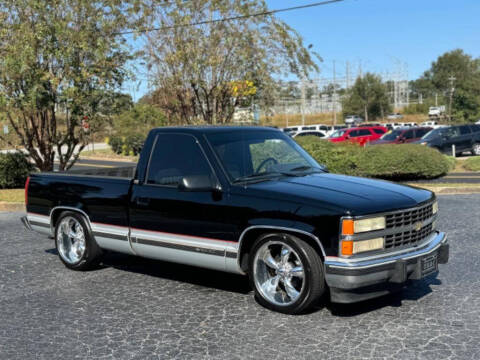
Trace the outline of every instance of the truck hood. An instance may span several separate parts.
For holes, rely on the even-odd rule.
[[[335,209],[346,214],[355,215],[363,215],[383,212],[414,207],[434,198],[433,193],[427,190],[401,185],[386,181],[325,173],[323,174],[315,174],[299,177],[286,177],[279,180],[275,180],[247,185],[246,191],[255,196],[273,198],[273,199],[296,202],[311,206]]]

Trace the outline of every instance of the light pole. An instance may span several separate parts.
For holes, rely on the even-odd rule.
[[[451,124],[452,120],[452,106],[453,96],[455,88],[454,87],[454,83],[457,77],[451,76],[447,79],[450,81],[450,89],[449,108],[449,121]]]

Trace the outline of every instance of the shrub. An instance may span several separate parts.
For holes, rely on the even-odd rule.
[[[117,154],[121,154],[122,152],[123,139],[119,136],[111,136],[109,140],[109,144],[113,152]]]
[[[133,134],[126,137],[124,142],[125,146],[125,150],[124,155],[132,155],[136,156],[141,152],[145,139],[146,138],[142,135],[138,134]]]
[[[480,171],[480,157],[471,157],[464,161],[463,165],[467,170],[474,171]]]
[[[358,176],[362,176],[394,180],[403,180],[426,179],[442,176],[448,172],[451,165],[447,158],[436,150],[424,146],[412,144],[398,145],[380,145],[361,147],[355,144],[347,143],[336,144],[313,137],[298,138],[298,143],[306,150],[321,164],[326,165],[330,172]]]
[[[132,134],[124,137],[120,136],[111,136],[109,140],[109,144],[113,152],[117,154],[131,155],[135,156],[140,153],[144,143],[145,139],[144,135],[138,134]]]
[[[0,188],[16,188],[23,187],[29,174],[34,170],[34,167],[28,162],[27,158],[24,154],[20,152],[12,153],[0,154]]]

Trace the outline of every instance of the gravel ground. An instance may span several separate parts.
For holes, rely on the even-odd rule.
[[[19,221],[20,213],[0,213],[0,359],[7,359],[80,359],[221,358],[264,358],[273,359],[300,358],[323,359],[389,358],[396,359],[480,359],[480,246],[478,242],[480,195],[441,196],[439,228],[448,232],[451,246],[450,264],[440,266],[440,274],[414,283],[400,294],[351,305],[327,304],[306,315],[290,316],[273,313],[255,303],[245,277],[120,255],[108,255],[102,269],[82,273],[67,270],[57,258],[52,239],[24,230]]]

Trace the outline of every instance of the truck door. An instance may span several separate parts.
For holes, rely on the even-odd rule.
[[[456,145],[460,151],[464,151],[471,150],[473,143],[473,138],[471,130],[469,126],[467,125],[461,125],[463,126],[459,126],[459,130],[460,134],[458,141],[457,140],[458,145]]]
[[[219,182],[212,167],[197,139],[190,134],[176,133],[162,133],[157,135],[147,168],[144,182],[133,185],[130,203],[130,218],[132,249],[141,256],[222,270],[225,270],[225,256],[236,256],[236,245],[233,241],[233,227],[228,218],[229,213],[225,197],[220,190],[213,189]],[[189,191],[179,185],[184,178],[195,179],[208,183],[207,179],[211,179],[212,188],[196,189]]]

